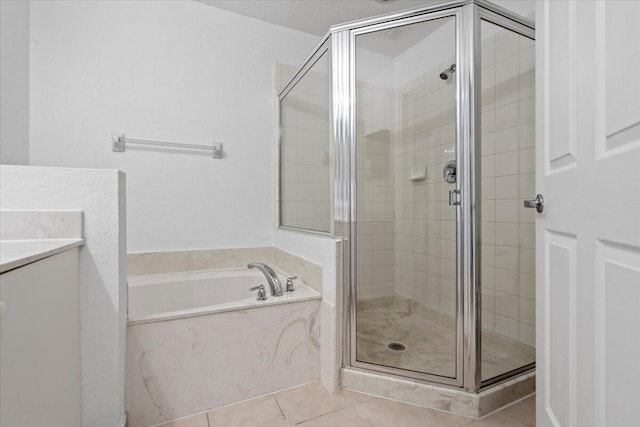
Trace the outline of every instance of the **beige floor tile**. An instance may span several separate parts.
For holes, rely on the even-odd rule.
[[[237,404],[213,410],[208,412],[209,422],[209,427],[285,427],[288,425],[275,399],[272,395],[268,395]]]
[[[299,425],[303,427],[484,427],[535,427],[535,395],[527,398],[489,416],[479,420],[407,404],[386,399],[377,398],[359,393],[343,390],[334,395],[330,395],[319,382],[302,386],[210,411],[157,426],[158,427],[282,427]]]
[[[357,412],[353,406],[308,420],[297,425],[300,427],[372,427],[372,425]]]
[[[533,408],[535,408],[536,402],[536,394],[534,394],[522,400],[523,403]]]
[[[205,413],[199,413],[201,414],[194,415],[159,425],[154,427],[208,427],[207,414]]]
[[[309,419],[348,407],[373,399],[373,397],[359,393],[346,390],[341,390],[337,393],[333,395],[329,394],[325,388],[319,383],[313,383],[276,393],[275,397],[286,418],[290,424],[296,424]]]
[[[523,424],[511,418],[505,414],[501,411],[498,412],[481,419],[468,424],[468,427],[523,427]]]
[[[514,420],[518,421],[526,427],[535,427],[536,422],[535,411],[535,400],[533,400],[533,405],[529,397],[524,400],[509,406],[499,412],[504,414]]]
[[[401,427],[459,427],[468,423],[473,419],[424,408],[384,399],[375,399],[360,404],[327,414],[300,424],[301,427],[329,426],[340,426]]]

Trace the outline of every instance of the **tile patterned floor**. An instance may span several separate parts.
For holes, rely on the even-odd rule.
[[[530,396],[503,409],[479,420],[375,397],[347,390],[342,390],[332,396],[318,382],[305,385],[264,396],[163,424],[156,427],[282,427],[294,426],[309,427],[459,427],[535,427],[535,396]]]

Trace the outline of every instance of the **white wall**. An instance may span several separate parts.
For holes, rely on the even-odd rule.
[[[80,296],[82,426],[119,427],[124,422],[126,320],[127,306],[126,263],[125,176],[117,170],[95,170],[2,165],[0,169],[0,203],[4,209],[83,210],[85,244],[80,251]]]
[[[449,19],[446,23],[410,48],[395,58],[395,87],[399,88],[421,75],[424,70],[424,60],[428,57],[428,63],[434,65],[451,60],[455,63],[456,35],[455,19]],[[530,0],[493,0],[492,3],[531,19],[535,18],[535,2]],[[483,39],[495,35],[499,27],[489,29],[484,27],[481,35]]]
[[[429,68],[443,62],[455,62],[456,44],[456,23],[454,18],[444,18],[448,21],[438,28],[422,40],[395,58],[395,88],[400,88],[417,78],[421,77],[427,67]],[[427,25],[425,24],[415,24],[418,25]]]
[[[0,1],[0,163],[7,164],[28,164],[29,160],[29,12],[29,1]]]
[[[317,42],[318,37],[255,20],[192,1],[147,1],[107,2],[48,1],[33,3],[31,7],[31,132],[30,159],[32,164],[122,169],[127,173],[128,189],[129,252],[267,246],[274,243],[273,156],[273,84],[274,62],[298,66]],[[202,144],[217,140],[224,142],[226,153],[224,160],[214,160],[206,155],[131,148],[124,153],[111,152],[111,132],[123,132],[134,138]]]

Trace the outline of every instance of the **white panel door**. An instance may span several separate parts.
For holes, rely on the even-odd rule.
[[[537,103],[536,188],[545,198],[544,212],[536,214],[537,302],[537,426],[624,427],[640,425],[640,392],[640,261],[640,1],[575,1],[545,0],[536,4],[536,92]]]

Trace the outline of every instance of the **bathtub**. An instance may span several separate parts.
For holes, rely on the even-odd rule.
[[[309,287],[298,281],[294,281],[294,292],[286,292],[280,297],[270,296],[265,276],[260,271],[245,269],[229,269],[227,270],[216,270],[155,274],[132,276],[128,278],[129,290],[129,325],[137,324],[230,311],[312,300],[321,298],[319,294]],[[268,294],[268,300],[258,302],[255,291],[249,291],[249,288],[263,284]],[[284,289],[287,276],[277,271],[280,280]]]
[[[259,271],[242,269],[143,275],[129,277],[129,320],[127,332],[127,413],[129,427],[147,426],[168,421],[319,379],[319,318],[321,296],[303,283],[295,281],[295,290],[280,297],[268,296],[267,301],[256,301],[256,292],[247,289],[262,283],[269,292],[264,275]],[[276,269],[281,282],[286,283],[286,276]]]

